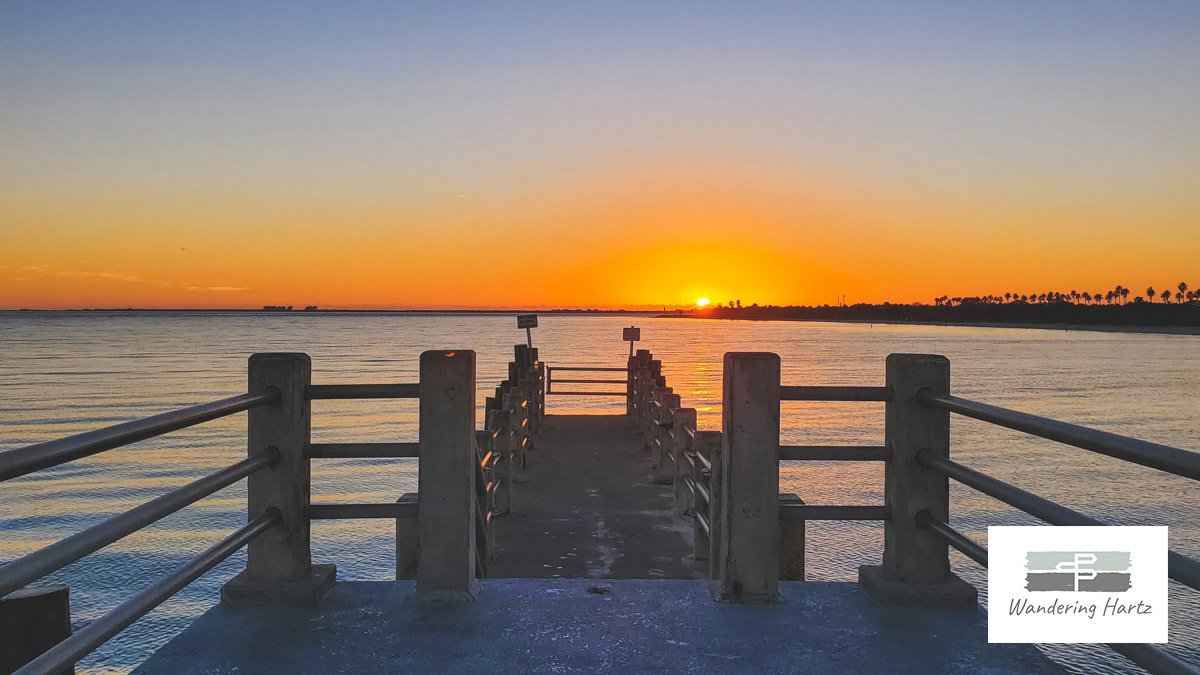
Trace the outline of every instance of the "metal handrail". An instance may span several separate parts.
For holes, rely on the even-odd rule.
[[[1166,674],[1193,674],[1197,671],[1188,664],[1160,647],[1152,644],[1130,643],[1109,643],[1108,646],[1124,656],[1137,665],[1153,673]],[[932,532],[949,545],[963,553],[983,567],[988,568],[988,550],[926,511],[920,511],[914,516],[917,526]]]
[[[420,394],[420,385],[416,383],[404,383],[402,384],[335,384],[309,385],[306,390],[306,397],[310,400],[347,400],[370,399],[397,399],[418,398]]]
[[[0,566],[0,597],[12,592],[118,540],[262,469],[275,464],[279,457],[279,451],[272,447],[268,451],[246,459],[222,470],[204,477],[45,547]]]
[[[961,552],[985,568],[988,566],[988,550],[948,524],[936,518],[926,510],[921,510],[915,514],[915,522],[918,527],[931,531],[952,547]]]
[[[261,392],[248,393],[86,432],[7,451],[0,454],[0,481],[6,480],[174,431],[278,401],[281,393],[273,387]]]
[[[1053,525],[1082,526],[1105,526],[1109,524],[1024,490],[926,450],[921,450],[917,455],[917,463],[942,473],[969,487],[995,498]],[[1200,591],[1200,562],[1173,551],[1168,551],[1168,569],[1170,578]]]
[[[936,394],[924,388],[915,395],[919,403],[1087,450],[1200,481],[1200,453],[1111,433],[953,396]]]
[[[304,449],[304,456],[309,459],[328,458],[415,458],[419,456],[419,444],[414,442],[401,442],[397,443],[311,443]]]
[[[889,402],[892,398],[892,387],[866,386],[793,386],[785,385],[780,387],[780,401],[873,402]]]
[[[885,446],[853,446],[821,445],[803,446],[781,445],[779,449],[780,460],[831,461],[890,461],[892,455],[890,447]]]
[[[178,568],[169,575],[150,586],[101,617],[91,622],[16,671],[17,675],[30,675],[61,672],[73,666],[77,661],[169,598],[203,574],[271,528],[282,523],[282,515],[277,509],[271,508],[227,537]]]

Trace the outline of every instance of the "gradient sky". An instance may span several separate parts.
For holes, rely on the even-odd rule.
[[[932,300],[936,295],[1161,287],[1200,275],[1200,3],[1088,2],[883,2],[757,3],[647,2],[325,3],[4,2],[0,7],[0,307],[252,307],[270,304],[373,307],[625,306],[688,303],[700,296],[773,304]]]

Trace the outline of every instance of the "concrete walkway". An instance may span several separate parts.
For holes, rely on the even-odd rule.
[[[970,674],[1057,673],[1062,671],[1030,645],[988,644],[983,610],[943,611],[877,606],[853,583],[782,582],[780,604],[762,606],[715,603],[703,580],[486,579],[475,602],[441,603],[413,600],[414,582],[340,582],[318,608],[212,609],[135,670],[136,674],[470,672],[588,673],[615,672]]]
[[[524,481],[513,486],[512,513],[498,518],[495,525],[498,558],[489,565],[489,578],[695,579],[704,577],[708,567],[692,560],[691,522],[671,515],[673,487],[652,484],[648,452],[642,449],[643,440],[624,416],[550,415],[536,439],[536,448],[529,453]]]

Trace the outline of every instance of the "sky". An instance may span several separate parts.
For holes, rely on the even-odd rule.
[[[1200,286],[1200,4],[1192,2],[690,2],[272,3],[0,2],[0,308],[167,307],[258,307],[268,304],[354,308],[633,307],[689,304],[699,297],[767,304],[930,301],[941,295],[1168,287],[1185,280]]]

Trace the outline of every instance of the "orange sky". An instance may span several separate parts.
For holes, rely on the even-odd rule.
[[[884,4],[864,13],[796,5],[757,14],[714,5],[681,25],[675,12],[630,4],[623,12],[474,7],[472,21],[418,9],[346,7],[334,21],[300,12],[285,18],[228,4],[188,19],[186,8],[157,8],[132,23],[111,7],[78,8],[87,18],[36,7],[0,25],[0,150],[0,308],[323,306],[347,308],[632,307],[688,304],[700,297],[765,304],[931,301],[939,295],[1161,287],[1185,280],[1199,286],[1200,208],[1198,41],[1151,11],[1067,5],[1044,17],[1035,3],[1020,10],[1000,6],[927,13]]]

